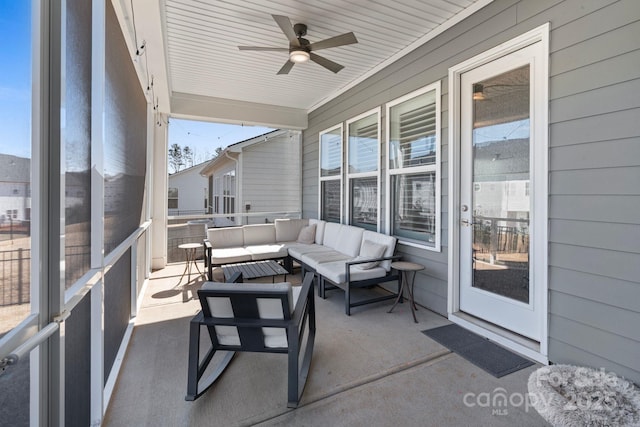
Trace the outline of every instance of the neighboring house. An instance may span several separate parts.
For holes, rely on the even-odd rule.
[[[210,213],[219,214],[254,213],[258,216],[235,216],[229,215],[229,219],[238,224],[264,223],[282,215],[269,214],[259,215],[259,213],[290,213],[295,216],[300,212],[301,192],[301,135],[300,131],[276,130],[265,134],[230,145],[203,168],[201,173],[208,178],[211,207]]]
[[[31,220],[30,167],[31,159],[4,154],[0,154],[0,227]]]
[[[204,162],[172,174],[168,178],[168,212],[170,216],[175,215],[194,215],[203,214],[207,212],[209,206],[207,188],[207,178],[202,176],[201,171],[206,162]]]

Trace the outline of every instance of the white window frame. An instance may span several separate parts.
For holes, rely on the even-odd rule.
[[[344,129],[343,122],[339,124],[331,127],[320,132],[318,143],[319,147],[318,168],[318,175],[319,179],[318,188],[318,218],[323,220],[322,213],[322,183],[326,181],[339,181],[340,194],[339,198],[340,202],[339,224],[343,222],[343,185],[344,141]],[[335,133],[339,128],[340,140],[340,173],[336,175],[323,177],[322,174],[322,136],[329,133]]]
[[[168,190],[168,205],[171,200],[175,200],[176,202],[176,206],[177,207],[173,208],[169,206],[169,209],[173,209],[178,210],[179,208],[179,188],[177,187],[169,187]],[[171,190],[175,190],[176,194],[175,198],[171,196]]]
[[[346,204],[346,223],[351,225],[351,208],[352,204],[351,183],[351,179],[375,177],[377,190],[376,211],[376,231],[380,233],[381,229],[380,215],[381,209],[380,173],[381,167],[381,152],[380,148],[381,144],[381,107],[377,107],[346,121],[346,182],[345,200]],[[351,125],[362,119],[363,119],[377,114],[377,150],[376,154],[377,160],[376,170],[369,172],[350,173],[349,168],[350,160],[350,143],[349,139],[351,135],[350,130]]]
[[[386,104],[386,116],[385,120],[386,136],[386,159],[387,163],[385,179],[386,177],[386,210],[388,214],[386,215],[385,228],[388,234],[392,235],[392,214],[391,179],[393,175],[408,175],[435,172],[435,237],[433,246],[403,237],[397,235],[398,243],[423,249],[436,252],[441,252],[441,154],[442,147],[441,132],[441,80],[438,81],[391,101]],[[434,164],[410,167],[394,168],[390,166],[390,154],[391,147],[390,140],[391,136],[390,121],[390,110],[395,106],[431,91],[435,91],[435,140],[436,154]]]

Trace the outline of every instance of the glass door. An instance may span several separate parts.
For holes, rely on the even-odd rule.
[[[538,340],[540,335],[539,308],[535,303],[536,286],[532,280],[533,266],[531,261],[532,223],[534,200],[532,196],[533,147],[535,143],[533,98],[534,90],[534,60],[537,45],[532,45],[461,74],[461,135],[460,266],[460,310],[530,338]]]

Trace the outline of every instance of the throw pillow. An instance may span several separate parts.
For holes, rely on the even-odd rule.
[[[297,242],[302,243],[309,244],[313,244],[315,241],[316,228],[316,224],[312,224],[302,228],[298,236]]]
[[[362,245],[359,258],[364,259],[373,259],[382,257],[387,248],[386,245],[380,244],[368,240],[364,240]],[[356,265],[354,267],[364,270],[371,269],[379,265],[380,261],[375,261]]]

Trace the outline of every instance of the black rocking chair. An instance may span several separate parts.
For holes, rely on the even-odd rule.
[[[293,287],[288,283],[242,283],[241,273],[236,273],[228,283],[206,282],[198,292],[202,310],[191,320],[190,327],[187,394],[185,398],[189,402],[197,399],[211,387],[229,364],[237,351],[280,353],[288,353],[288,407],[293,408],[298,406],[308,376],[313,350],[316,330],[313,285],[313,273],[306,274],[301,287]],[[200,337],[202,326],[206,327],[212,344],[203,359],[200,358]],[[217,351],[226,352],[222,359],[207,378],[201,379]],[[306,335],[306,345],[301,349]],[[304,355],[300,363],[301,351]]]

